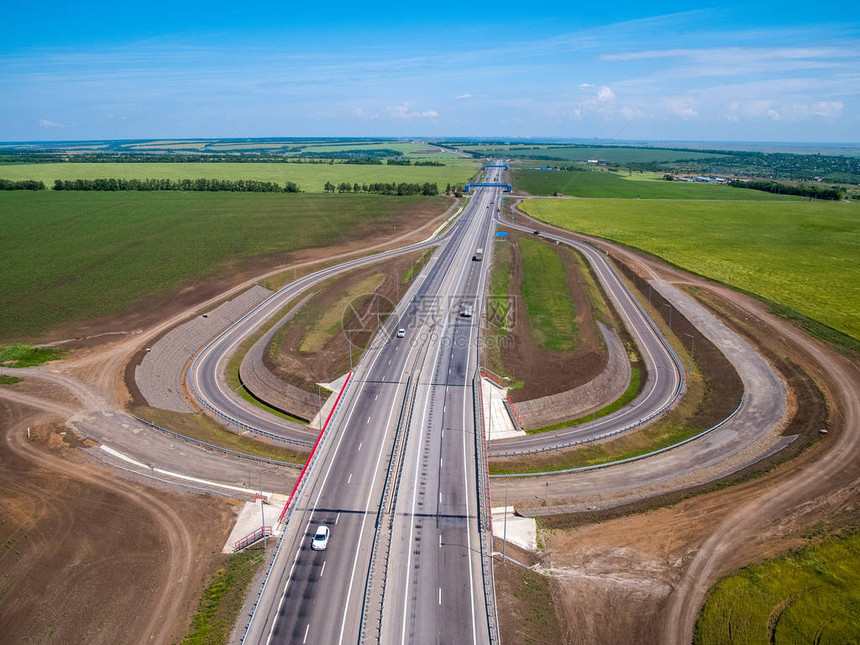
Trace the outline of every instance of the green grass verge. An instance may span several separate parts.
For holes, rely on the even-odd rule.
[[[236,434],[225,429],[212,419],[204,414],[186,414],[163,410],[154,407],[138,406],[131,410],[133,414],[165,429],[226,449],[262,458],[292,463],[303,463],[307,460],[308,452],[296,450],[264,440]]]
[[[442,166],[404,166],[336,164],[271,163],[114,163],[52,163],[3,166],[2,178],[11,180],[28,179],[41,180],[50,188],[56,179],[68,180],[109,178],[128,179],[188,179],[205,178],[231,180],[251,180],[275,182],[284,185],[286,181],[295,182],[303,192],[322,193],[326,182],[330,181],[336,185],[342,182],[366,184],[379,182],[436,183],[443,192],[447,184],[462,185],[468,181],[478,167],[477,162],[452,162]]]
[[[264,552],[260,549],[251,548],[239,553],[224,557],[224,566],[216,571],[210,583],[204,591],[199,601],[196,613],[192,620],[190,631],[182,641],[182,645],[218,645],[227,643],[233,627],[238,618],[245,599],[246,591],[254,576],[265,561]]]
[[[694,641],[695,645],[727,645],[737,643],[748,645],[783,645],[805,643],[836,644],[860,642],[860,535],[854,534],[846,537],[833,538],[783,557],[747,567],[717,584],[709,595],[696,626]]]
[[[625,392],[617,399],[605,407],[598,410],[594,413],[569,421],[526,431],[527,434],[535,434],[583,424],[587,423],[612,413],[622,408],[635,398],[641,390],[642,386],[639,367],[631,367],[631,380]]]
[[[404,284],[409,282],[417,276],[435,251],[435,247],[424,251],[419,258],[415,260],[405,272],[401,281]]]
[[[246,266],[264,257],[268,263],[286,262],[295,250],[344,243],[358,235],[372,236],[392,218],[420,210],[441,215],[451,202],[445,197],[389,197],[369,195],[296,195],[253,193],[99,193],[4,191],[0,195],[0,226],[4,241],[4,259],[0,280],[4,313],[0,317],[0,340],[34,336],[59,323],[76,322],[121,311],[134,303],[196,280],[205,280]]]
[[[534,217],[562,227],[613,240],[647,251],[685,269],[755,294],[856,339],[860,339],[860,264],[854,260],[860,256],[860,204],[809,202],[717,202],[574,200],[532,200],[524,202],[523,209]]]
[[[579,342],[575,305],[571,296],[564,265],[557,249],[540,241],[523,237],[518,241],[523,265],[523,277],[520,289],[531,325],[531,336],[536,345],[545,349],[560,352],[569,352],[575,350]]]
[[[21,368],[39,365],[49,361],[57,360],[65,356],[67,352],[53,348],[38,348],[31,345],[23,344],[15,344],[11,345],[0,345],[0,366],[14,368]]]
[[[23,380],[19,377],[2,374],[0,374],[0,385],[12,385]]]

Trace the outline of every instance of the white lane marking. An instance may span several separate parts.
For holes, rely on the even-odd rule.
[[[391,365],[392,359],[389,359],[388,364],[389,365]]]
[[[336,517],[335,524],[336,525],[337,525],[339,520],[340,514],[339,512]]]
[[[374,398],[374,401],[378,400],[378,393],[377,393]]]
[[[302,643],[305,644],[307,639],[309,628],[309,623],[306,628],[306,629]]]
[[[386,376],[383,376],[381,380],[382,381],[384,382],[386,380]]]
[[[368,415],[366,422],[367,425],[370,421],[371,417],[369,416]]]
[[[349,603],[355,576],[356,569],[359,559],[357,552],[353,559],[353,566],[349,582],[347,596],[344,605],[344,611],[341,621],[341,629],[338,641],[339,645],[343,642],[344,632],[347,623],[346,616],[349,609]],[[363,516],[360,532],[356,544],[361,545],[363,535],[369,515],[369,511],[374,487],[370,486],[366,500],[364,518]],[[382,441],[380,445],[377,461],[370,481],[376,481],[379,470],[382,460],[382,456],[386,446],[386,442]],[[390,409],[389,414],[384,426],[385,428],[389,427],[396,406],[392,405]]]
[[[324,561],[320,572],[320,578],[322,577],[325,569],[326,563],[326,561]]]
[[[439,547],[441,550],[442,546],[442,535],[440,532],[439,537]]]
[[[441,457],[440,455],[440,469],[442,468],[444,461],[444,457]]]
[[[438,603],[441,607],[442,601],[442,589],[443,588],[439,587],[438,594]]]
[[[352,477],[352,473],[350,473],[347,483],[348,485],[351,481]]]
[[[359,446],[358,447],[358,451],[362,451],[361,450],[363,443],[364,442],[360,442]]]

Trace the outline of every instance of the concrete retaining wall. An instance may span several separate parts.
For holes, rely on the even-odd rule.
[[[245,355],[240,366],[240,378],[246,389],[258,399],[279,410],[309,421],[317,415],[319,403],[318,396],[283,381],[267,368],[263,360],[263,353],[274,335],[285,323],[289,321],[313,294],[309,294],[281,320],[260,338]]]
[[[592,381],[567,391],[515,404],[516,409],[524,429],[533,429],[547,426],[582,417],[596,410],[603,408],[619,398],[630,384],[631,370],[629,357],[617,333],[597,322],[606,343],[609,357],[606,369]]]
[[[167,333],[153,345],[135,371],[135,380],[141,393],[151,406],[178,412],[194,412],[194,409],[182,395],[181,378],[184,367],[198,349],[226,328],[251,308],[273,293],[261,286],[255,286],[207,313],[207,317],[197,316]]]

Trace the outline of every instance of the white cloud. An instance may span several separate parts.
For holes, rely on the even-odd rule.
[[[458,100],[470,99],[474,97],[473,96],[472,94],[467,93],[465,94],[457,95],[455,98]]]
[[[609,87],[604,85],[598,90],[597,98],[598,102],[607,103],[615,100],[615,94]]]
[[[841,116],[843,107],[843,101],[820,101],[810,106],[810,113],[817,116],[832,117],[836,117]]]
[[[411,104],[407,103],[398,105],[388,106],[386,110],[392,118],[405,121],[410,121],[419,118],[435,118],[439,117],[439,113],[434,110],[427,110],[421,111],[411,108]]]
[[[43,127],[66,127],[65,124],[59,122],[43,119],[39,119],[39,125]]]
[[[586,83],[581,83],[579,86],[579,88],[583,89],[593,87],[593,85],[589,83],[585,82]]]

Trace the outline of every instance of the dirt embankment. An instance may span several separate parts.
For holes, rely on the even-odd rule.
[[[412,284],[403,278],[418,275],[422,255],[420,251],[378,264],[358,269],[328,281],[273,338],[269,346],[262,354],[265,367],[282,381],[316,394],[316,383],[333,381],[348,371],[350,364],[350,341],[352,345],[352,362],[356,363],[377,332],[377,319],[382,325],[398,300]]]
[[[706,590],[719,578],[746,564],[775,556],[803,542],[804,527],[841,521],[848,509],[856,509],[860,496],[860,464],[856,460],[858,437],[845,426],[855,426],[860,415],[860,362],[857,357],[846,357],[768,313],[763,304],[747,296],[667,266],[653,258],[619,247],[589,240],[635,266],[637,273],[650,277],[658,276],[693,288],[693,292],[756,347],[781,371],[790,387],[796,410],[786,433],[801,435],[788,450],[752,468],[766,473],[754,478],[752,470],[735,474],[728,480],[650,503],[675,505],[644,512],[645,506],[620,510],[631,514],[613,519],[581,516],[542,520],[541,538],[545,544],[544,565],[558,585],[557,608],[571,642],[616,643],[687,643]],[[818,441],[819,428],[827,427],[830,433]],[[724,483],[744,478],[738,485],[726,487]]]
[[[509,241],[511,256],[510,268],[511,272],[508,290],[514,309],[514,324],[505,341],[500,343],[500,358],[505,373],[510,374],[514,380],[524,382],[522,387],[510,391],[513,402],[525,401],[569,390],[592,380],[606,368],[607,362],[606,346],[595,322],[595,316],[582,266],[574,256],[575,252],[566,247],[555,247],[564,263],[568,289],[575,306],[578,335],[578,346],[572,352],[557,352],[545,349],[535,343],[532,325],[521,290],[523,279],[523,265],[522,256],[517,242],[524,235],[515,231],[509,231]],[[614,321],[607,319],[606,324],[613,326]]]
[[[6,547],[0,554],[0,631],[4,642],[63,642],[68,643],[175,642],[184,636],[202,589],[229,530],[233,514],[229,503],[217,498],[166,492],[121,479],[74,449],[81,443],[52,417],[0,399],[0,490],[0,539]],[[28,424],[31,428],[31,439],[25,434]]]

